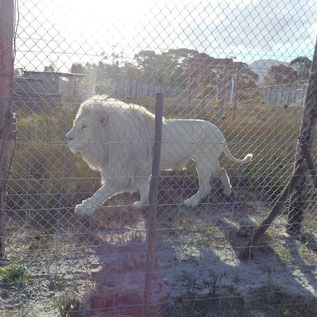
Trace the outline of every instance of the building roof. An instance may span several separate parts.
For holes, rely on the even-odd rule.
[[[33,75],[31,74],[38,75],[49,75],[57,77],[82,77],[86,76],[85,74],[75,73],[65,73],[61,72],[47,71],[43,72],[37,71],[25,71],[25,70],[23,71],[24,75]]]

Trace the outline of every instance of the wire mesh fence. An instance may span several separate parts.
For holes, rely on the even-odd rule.
[[[16,4],[15,65],[11,96],[11,110],[14,114],[9,154],[10,168],[7,186],[2,237],[5,245],[5,257],[0,268],[0,316],[305,316],[317,315],[316,250],[316,190],[310,178],[306,179],[305,195],[301,195],[303,215],[300,240],[286,233],[289,201],[285,201],[283,210],[253,250],[255,258],[244,262],[238,256],[257,226],[268,214],[292,176],[315,42],[317,5],[314,0],[286,1],[166,1],[102,2],[18,0]],[[161,150],[155,221],[151,222],[151,205],[148,200],[153,156],[156,93],[163,93],[164,97]],[[151,271],[149,265],[149,238],[154,232],[156,236]],[[316,146],[312,144],[312,159],[316,159]]]

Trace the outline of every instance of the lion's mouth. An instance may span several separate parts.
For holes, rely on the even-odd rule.
[[[76,154],[82,150],[82,146],[79,144],[73,144],[69,143],[67,144],[70,150],[73,154]]]

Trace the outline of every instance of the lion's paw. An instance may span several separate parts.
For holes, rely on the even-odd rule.
[[[80,216],[91,216],[93,213],[93,208],[91,207],[89,207],[84,204],[79,204],[77,205],[76,205],[75,209],[75,213]]]
[[[140,201],[136,201],[131,205],[135,208],[140,208],[144,206],[144,205],[145,204]]]
[[[196,207],[198,205],[198,201],[191,198],[187,199],[184,201],[185,206],[190,207]]]
[[[229,190],[224,189],[223,193],[225,196],[226,197],[230,197],[232,193],[232,192],[233,191]]]

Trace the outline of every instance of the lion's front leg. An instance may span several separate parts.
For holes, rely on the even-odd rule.
[[[76,205],[75,209],[75,213],[81,216],[91,216],[97,208],[101,206],[105,201],[115,194],[115,191],[107,186],[108,185],[103,185],[93,196],[85,200],[80,204]]]
[[[139,189],[140,197],[140,201],[135,201],[133,204],[134,207],[137,208],[141,207],[149,203],[149,189],[150,185],[149,183],[149,179],[146,179],[145,183],[140,186]]]

